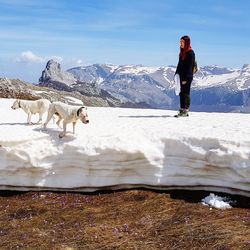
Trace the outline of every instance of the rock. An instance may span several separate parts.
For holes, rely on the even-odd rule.
[[[39,79],[39,85],[42,86],[51,87],[47,85],[52,82],[53,83],[57,82],[67,86],[69,87],[74,84],[76,83],[76,81],[75,77],[71,74],[67,72],[65,72],[61,69],[61,65],[52,59],[48,61],[44,70],[43,69],[42,75]],[[60,89],[63,90],[65,89]]]

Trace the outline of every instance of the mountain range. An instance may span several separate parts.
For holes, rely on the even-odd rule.
[[[103,98],[108,98],[111,103],[114,101],[123,103],[126,107],[125,103],[140,107],[162,108],[175,109],[179,107],[179,97],[175,95],[173,80],[176,68],[175,66],[159,67],[148,67],[140,65],[124,65],[96,64],[72,68],[65,71],[62,70],[60,64],[51,59],[47,64],[39,80],[39,85],[69,91],[78,91],[84,95],[95,96],[100,96]],[[224,67],[214,66],[210,66],[200,67],[193,80],[191,94],[191,106],[192,110],[201,111],[223,111],[250,112],[250,65],[246,64],[240,69],[232,69]]]

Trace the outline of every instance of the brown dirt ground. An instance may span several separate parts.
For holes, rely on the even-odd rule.
[[[235,196],[230,196],[231,200],[237,201],[234,208],[225,210],[212,209],[199,203],[210,192],[182,191],[158,192],[149,190],[137,189],[92,194],[88,193],[38,192],[0,192],[0,249],[61,249],[65,250],[82,249],[86,250],[91,249],[141,249],[145,250],[168,249],[174,250],[209,249],[226,250],[237,249],[250,250],[250,198]]]

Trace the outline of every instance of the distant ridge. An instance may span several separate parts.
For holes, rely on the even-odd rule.
[[[111,106],[119,106],[149,108],[178,109],[179,105],[179,97],[175,95],[173,78],[176,70],[176,66],[156,67],[149,67],[141,65],[126,65],[96,64],[71,68],[66,71],[62,70],[60,64],[53,60],[49,60],[39,80],[39,85],[66,91],[77,91],[85,95],[103,98],[109,102]],[[246,64],[240,69],[234,69],[216,66],[217,65],[200,67],[194,78],[192,85],[191,98],[191,109],[197,111],[246,112],[250,112],[250,65]]]

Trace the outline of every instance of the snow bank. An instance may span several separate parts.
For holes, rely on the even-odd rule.
[[[0,99],[0,185],[2,189],[37,190],[83,190],[90,191],[107,188],[112,189],[124,187],[146,186],[161,189],[175,188],[198,189],[226,192],[250,196],[250,114],[197,113],[193,112],[187,118],[174,118],[173,115],[177,112],[165,110],[106,108],[88,107],[90,122],[87,126],[78,122],[76,128],[76,134],[59,139],[58,135],[60,130],[55,124],[49,123],[46,131],[41,125],[28,126],[25,122],[27,118],[25,113],[21,110],[11,110],[12,99]],[[67,129],[72,131],[71,123]],[[34,122],[39,118],[32,117]]]

